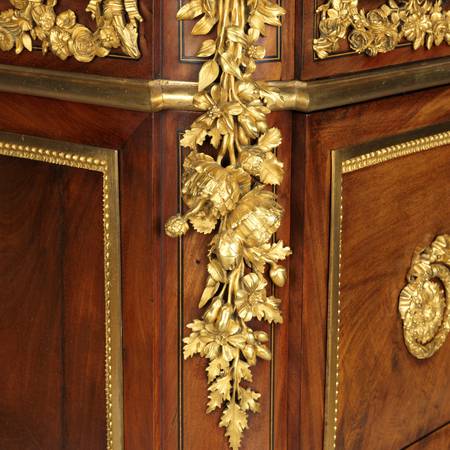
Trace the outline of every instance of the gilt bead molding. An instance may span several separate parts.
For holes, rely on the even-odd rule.
[[[256,61],[265,58],[265,48],[259,44],[260,37],[265,34],[267,26],[280,26],[285,10],[276,3],[269,0],[192,0],[182,5],[177,16],[178,20],[198,19],[192,33],[198,35],[207,35],[216,27],[217,38],[205,40],[197,53],[198,57],[207,58],[200,68],[197,92],[193,97],[193,105],[203,112],[184,133],[180,145],[191,150],[184,162],[182,193],[187,212],[170,217],[165,225],[166,235],[178,239],[192,228],[200,233],[213,236],[209,245],[205,287],[198,306],[202,311],[200,318],[186,326],[192,331],[183,339],[185,360],[198,355],[207,360],[208,401],[206,412],[221,411],[220,427],[224,428],[231,449],[238,450],[241,446],[245,431],[249,426],[249,412],[258,413],[262,396],[252,388],[252,369],[260,359],[271,360],[272,354],[268,345],[269,335],[258,327],[258,320],[280,325],[283,321],[279,298],[271,295],[269,281],[281,288],[286,282],[286,269],[279,263],[291,255],[291,250],[275,237],[284,212],[278,201],[274,188],[282,183],[284,175],[283,163],[277,158],[276,151],[283,140],[279,128],[268,126],[267,119],[275,103],[281,100],[279,92],[267,83],[255,81]]]
[[[450,12],[443,9],[442,0],[388,0],[379,8],[366,11],[362,8],[362,1],[356,0],[328,0],[316,10],[319,20],[318,26],[320,35],[313,43],[314,50],[318,58],[325,59],[330,57],[344,47],[344,43],[352,50],[360,54],[364,53],[370,56],[374,56],[392,51],[400,44],[404,42],[411,43],[414,50],[424,47],[428,49],[445,43],[450,44]]]
[[[75,12],[69,9],[58,13],[54,10],[58,5],[58,0],[9,0],[13,7],[0,12],[0,50],[5,51],[15,50],[16,55],[25,50],[33,51],[33,43],[38,42],[44,55],[49,51],[62,60],[72,56],[79,62],[87,63],[92,61],[95,57],[107,57],[113,49],[121,49],[124,55],[137,60],[141,55],[138,44],[139,30],[139,23],[143,20],[139,12],[137,0],[89,0],[86,10],[91,16],[96,25],[95,31],[78,22]]]

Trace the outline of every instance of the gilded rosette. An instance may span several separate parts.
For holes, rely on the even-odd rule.
[[[441,0],[434,1],[428,0],[389,0],[379,8],[366,11],[360,7],[359,0],[329,0],[318,8],[317,13],[320,17],[319,26],[320,37],[314,40],[314,49],[318,57],[322,59],[328,58],[341,49],[342,41],[346,41],[349,48],[358,53],[364,53],[371,56],[392,51],[402,42],[410,42],[415,50],[425,46],[428,50],[434,46],[438,46],[445,42],[450,45],[450,11],[444,11]]]
[[[18,55],[25,49],[29,51],[33,51],[33,42],[38,41],[45,55],[49,51],[64,61],[71,56],[80,62],[90,62],[96,57],[105,57],[114,49],[121,49],[124,54],[137,60],[140,56],[138,41],[138,23],[143,20],[138,11],[137,0],[90,0],[86,8],[96,23],[97,27],[94,31],[82,24],[78,23],[75,12],[69,9],[56,14],[57,0],[9,0],[13,7],[0,13],[0,50],[5,51],[14,50]]]
[[[191,227],[203,234],[215,233],[210,243],[206,285],[198,306],[205,309],[202,318],[187,325],[191,332],[184,340],[184,358],[200,355],[208,360],[207,372],[209,397],[207,412],[222,409],[221,424],[233,450],[240,448],[244,430],[248,427],[248,412],[259,412],[260,394],[251,389],[252,369],[259,359],[270,360],[272,356],[268,345],[269,337],[266,332],[252,329],[249,322],[255,319],[272,323],[282,323],[280,300],[268,293],[268,276],[275,285],[282,286],[286,283],[286,270],[280,264],[292,251],[282,243],[273,239],[281,223],[283,211],[272,188],[283,180],[283,163],[276,157],[276,150],[281,143],[281,132],[276,128],[269,128],[267,121],[273,102],[281,100],[276,91],[253,79],[257,60],[265,58],[265,49],[259,42],[268,25],[280,26],[284,9],[270,0],[192,0],[182,6],[178,13],[178,20],[198,19],[192,34],[207,35],[216,27],[217,38],[205,40],[197,54],[206,59],[200,70],[198,92],[194,99],[195,107],[204,111],[184,134],[180,144],[192,150],[183,163],[184,171],[182,193],[187,212],[171,217],[166,224],[166,233],[173,238],[184,235]],[[216,152],[214,158],[198,149],[206,144]]]
[[[414,257],[412,266],[408,275],[408,285],[401,291],[399,309],[403,324],[405,343],[410,353],[418,359],[430,358],[440,349],[446,340],[450,330],[450,235],[437,236],[431,246],[420,252]]]

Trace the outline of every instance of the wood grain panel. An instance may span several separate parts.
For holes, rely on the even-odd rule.
[[[61,449],[63,441],[63,328],[62,317],[63,309],[61,282],[62,274],[61,259],[62,223],[61,212],[62,201],[59,189],[55,185],[59,178],[58,170],[48,165],[0,156],[0,341],[0,374],[2,381],[0,385],[0,448],[11,450]]]
[[[166,324],[162,338],[163,368],[164,377],[172,381],[163,385],[163,448],[195,449],[228,448],[223,429],[219,429],[220,413],[206,415],[207,396],[206,361],[197,357],[184,362],[182,358],[182,339],[187,333],[186,324],[199,317],[198,302],[206,281],[206,258],[208,243],[211,237],[192,232],[179,241],[161,236],[163,243],[163,274],[162,278],[163,306],[162,322]],[[257,448],[269,450],[287,447],[287,417],[285,411],[287,400],[287,353],[288,323],[273,331],[272,340],[275,357],[272,363],[260,362],[254,369],[254,387],[262,394],[261,413],[250,417],[250,430],[246,431],[242,450]],[[181,131],[189,125],[192,115],[172,113],[166,113],[162,125],[166,130],[161,163],[165,169],[162,190],[162,217],[166,219],[182,207],[180,192],[182,161],[187,153],[185,149],[179,149],[178,141]],[[282,124],[286,142],[280,150],[280,157],[289,167],[289,153],[291,126],[289,112],[273,118]],[[289,194],[290,178],[288,174],[280,195],[281,202],[288,209],[280,235],[287,243],[290,231],[289,212]],[[288,286],[277,294],[284,300],[284,309],[286,317],[289,307]],[[271,332],[270,327],[258,324],[258,328]],[[178,154],[172,151],[178,147]],[[175,122],[177,130],[172,126]]]
[[[160,443],[161,417],[161,407],[160,388],[165,382],[161,365],[160,330],[162,326],[160,312],[159,269],[158,245],[159,231],[158,211],[160,207],[159,202],[157,185],[159,181],[157,162],[158,152],[149,151],[149,145],[155,137],[152,120],[148,119],[139,127],[120,152],[120,158],[122,246],[122,255],[124,367],[124,406],[125,450],[162,448]]]
[[[442,450],[448,448],[450,441],[450,425],[446,425],[437,431],[422,439],[418,442],[404,449],[405,450]]]
[[[63,246],[64,334],[64,446],[64,450],[76,450],[83,449],[102,450],[106,449],[105,345],[105,320],[103,240],[103,185],[102,174],[85,170],[63,168],[62,182],[64,221],[62,232],[64,237]]]
[[[103,263],[102,188],[101,174],[9,157],[0,157],[0,231],[1,298],[0,329],[2,344],[0,354],[3,381],[0,398],[0,447],[10,450],[59,449],[81,449],[104,450],[106,446],[105,365],[105,329]]]
[[[290,410],[296,412],[301,426],[299,431],[290,426],[289,433],[293,449],[309,450],[323,447],[324,402],[325,392],[326,328],[328,285],[328,264],[330,217],[331,167],[331,152],[336,149],[362,144],[384,136],[392,136],[434,124],[450,121],[450,108],[448,104],[449,88],[439,88],[408,95],[358,104],[351,107],[343,107],[308,115],[296,114],[295,143],[292,154],[293,184],[292,195],[293,227],[291,232],[294,254],[291,260],[291,279],[295,281],[295,289],[291,289],[291,308],[295,305],[293,298],[302,303],[293,310],[301,319],[301,329],[295,332],[301,335],[301,345],[296,338],[296,346],[290,345],[289,370],[301,375],[298,397],[301,405],[298,411],[294,404]],[[297,188],[298,178],[305,173],[305,189]],[[301,135],[306,137],[302,143]],[[294,415],[292,421],[296,422]]]
[[[429,360],[418,361],[408,353],[403,342],[402,326],[398,311],[398,296],[405,283],[405,279],[415,248],[428,246],[436,235],[448,233],[450,209],[448,201],[450,197],[450,145],[384,163],[343,175],[343,206],[340,304],[341,308],[340,323],[339,378],[337,447],[348,449],[399,449],[450,420],[450,394],[447,377],[450,367],[450,360],[445,348]]]

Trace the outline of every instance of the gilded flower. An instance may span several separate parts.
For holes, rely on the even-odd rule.
[[[246,343],[242,351],[242,352],[248,363],[251,366],[255,365],[257,361],[257,357],[266,360],[271,360],[271,353],[268,347],[264,344],[270,340],[266,332],[260,331],[254,331],[247,327],[243,333],[246,339]]]
[[[246,69],[246,74],[248,75],[253,73],[256,69],[255,60],[262,60],[265,56],[265,48],[257,43],[261,35],[260,31],[256,28],[251,27],[247,34],[243,30],[237,27],[229,27],[227,30],[227,37],[230,42],[233,42],[241,45],[244,50],[242,55],[242,59],[240,62]]]
[[[386,12],[381,9],[376,9],[369,11],[367,14],[367,19],[370,25],[375,28],[384,28],[387,26],[388,22],[388,17],[386,13]]]
[[[243,109],[239,102],[229,102],[226,90],[216,84],[211,88],[210,93],[204,92],[197,94],[194,98],[194,106],[199,109],[207,111],[195,121],[193,127],[196,125],[206,129],[217,128],[221,134],[225,134],[234,130],[234,121],[233,116],[237,116],[242,113]]]
[[[249,191],[251,182],[250,176],[242,169],[229,166],[225,168],[208,155],[201,153],[191,152],[185,160],[184,164],[183,187],[183,197],[186,204],[191,210],[186,214],[195,229],[203,233],[210,233],[214,228],[218,218],[233,210],[242,195]]]
[[[96,39],[92,32],[86,27],[82,25],[76,25],[72,32],[72,36],[69,42],[69,48],[71,52],[76,59],[81,62],[89,62],[93,60],[96,56],[98,47]]]
[[[10,3],[16,8],[20,10],[22,10],[26,9],[30,2],[30,0],[10,0]]]
[[[416,14],[410,14],[406,19],[404,23],[404,33],[405,37],[408,41],[413,42],[414,49],[417,49],[425,44],[425,40],[426,34],[432,32],[432,26],[430,18],[425,14],[420,15]]]
[[[12,49],[14,45],[14,39],[10,32],[6,29],[2,27],[0,27],[0,49],[3,51],[8,51]]]
[[[267,282],[256,274],[255,273],[251,273],[242,277],[241,283],[242,289],[238,290],[235,302],[239,316],[246,322],[252,320],[252,318],[256,316],[258,312],[258,306],[266,301],[266,290]]]
[[[341,20],[337,17],[329,17],[320,21],[319,25],[319,29],[322,35],[328,38],[338,38],[341,30]]]
[[[55,24],[56,19],[56,15],[52,6],[42,5],[38,5],[33,7],[32,12],[32,16],[37,25],[45,34],[50,32],[50,31]]]
[[[239,355],[239,351],[245,347],[246,340],[241,331],[240,325],[233,319],[229,318],[224,329],[217,322],[213,323],[207,323],[203,321],[196,321],[189,326],[193,331],[189,337],[184,339],[185,344],[192,344],[197,345],[197,353],[211,360],[221,356],[228,362],[234,359]],[[226,306],[223,307],[225,311]]]
[[[258,247],[270,241],[273,235],[279,228],[281,221],[283,210],[276,200],[274,193],[264,189],[263,186],[258,186],[243,197],[239,202],[234,210],[230,214],[228,220],[228,227],[249,247]]]
[[[75,13],[71,10],[67,10],[58,15],[56,19],[56,25],[61,28],[65,30],[68,30],[74,27],[76,23],[76,17]]]
[[[364,53],[370,45],[372,41],[372,35],[368,31],[364,30],[355,30],[350,33],[348,40],[351,49],[359,53]]]
[[[189,225],[187,221],[183,216],[179,215],[175,215],[168,220],[165,225],[165,231],[168,236],[173,238],[183,236],[189,229]]]
[[[102,45],[106,48],[118,48],[120,45],[120,40],[118,35],[114,27],[110,25],[106,25],[100,29],[100,34],[99,34]]]

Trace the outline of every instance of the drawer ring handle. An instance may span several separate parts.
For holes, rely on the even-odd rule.
[[[442,235],[437,237],[431,245],[423,250],[416,252],[409,272],[407,277],[408,283],[400,294],[399,309],[403,323],[404,339],[409,352],[418,359],[426,359],[431,357],[443,346],[450,331],[450,235]]]

